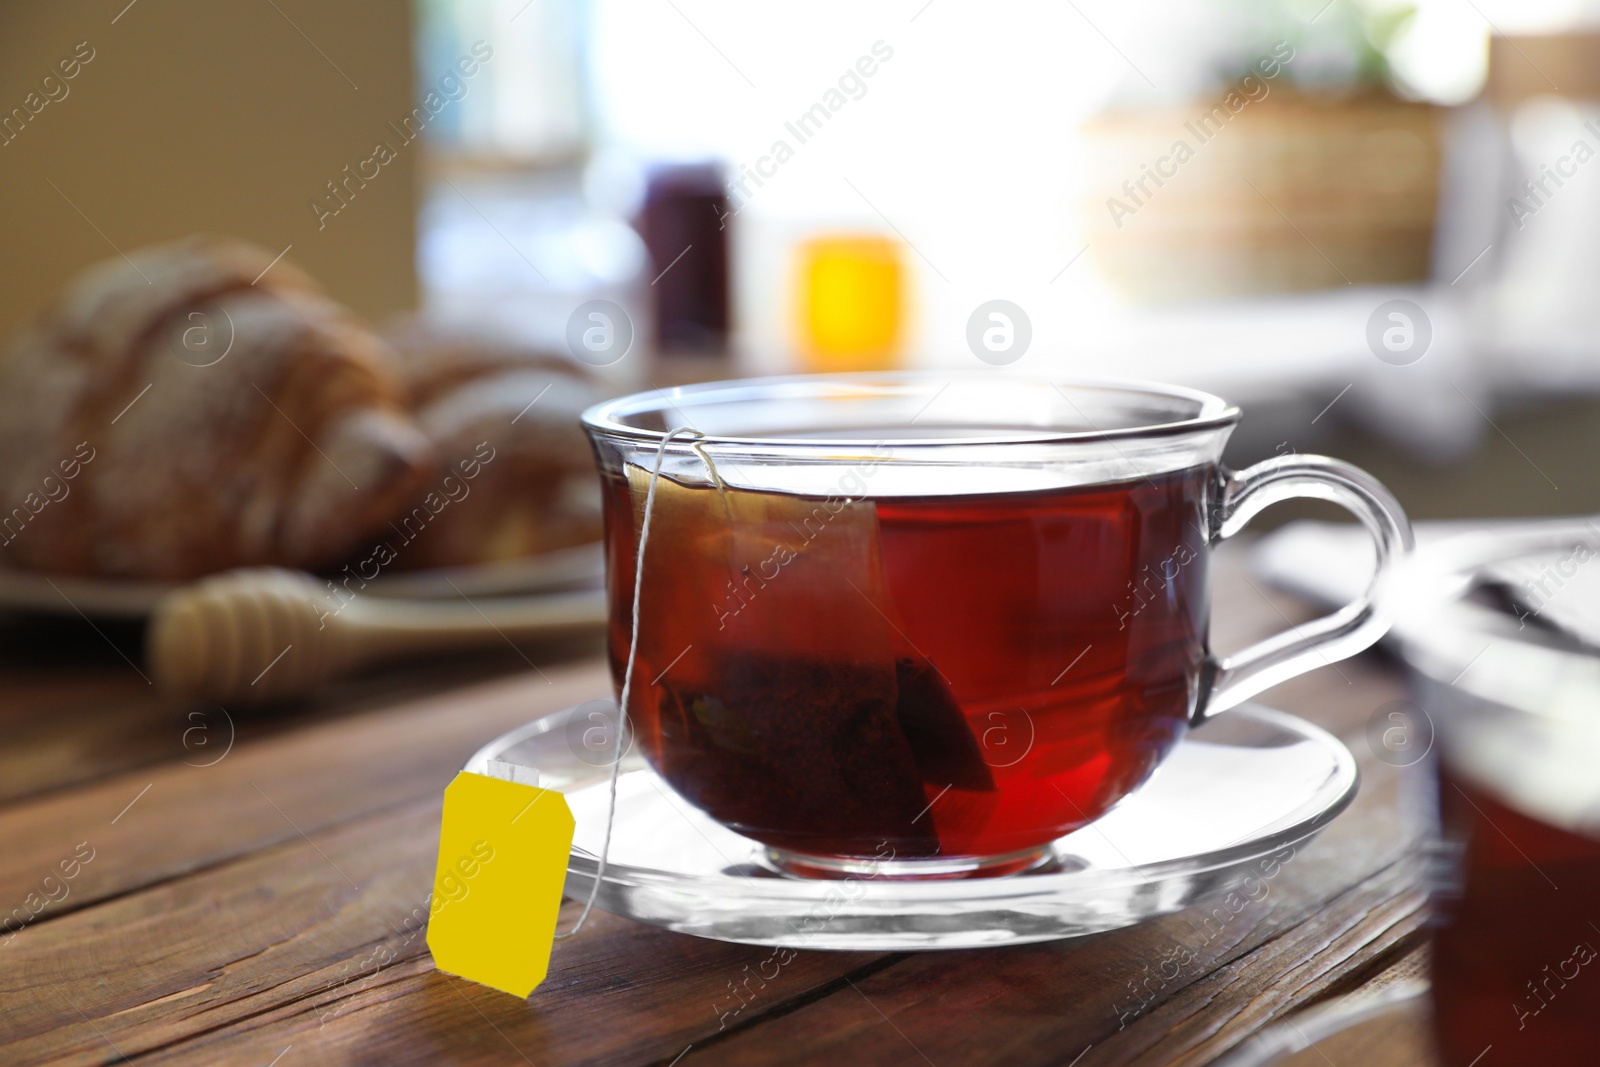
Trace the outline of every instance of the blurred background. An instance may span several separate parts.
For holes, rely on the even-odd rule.
[[[122,250],[199,231],[238,235],[301,264],[337,298],[380,325],[403,311],[559,349],[578,304],[611,299],[634,320],[638,344],[606,372],[617,385],[815,368],[975,366],[968,322],[986,301],[1007,300],[1028,321],[1005,374],[1103,374],[1173,380],[1225,393],[1248,411],[1230,456],[1238,463],[1289,450],[1333,452],[1366,466],[1395,489],[1415,517],[1572,513],[1595,508],[1600,476],[1586,460],[1599,375],[1600,311],[1587,294],[1600,272],[1600,165],[1597,10],[1577,0],[1351,0],[1010,3],[980,9],[941,0],[778,7],[707,0],[444,0],[208,5],[195,0],[7,6],[0,36],[0,187],[10,225],[0,252],[0,331],[12,332],[85,265]],[[42,84],[77,47],[92,55],[73,78]]]

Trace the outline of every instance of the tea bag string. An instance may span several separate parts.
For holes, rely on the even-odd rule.
[[[594,880],[582,911],[570,930],[554,935],[557,941],[578,934],[593,908],[607,868],[615,814],[623,740],[627,733],[629,701],[639,642],[641,600],[645,555],[661,470],[668,445],[680,436],[704,437],[703,433],[687,426],[671,429],[660,442],[648,487],[636,556],[632,608],[632,630],[619,703],[616,749],[610,770],[607,822]],[[705,463],[720,495],[724,485],[704,448],[697,442],[689,445]]]
[[[706,466],[710,478],[715,488],[725,516],[731,525],[733,521],[733,515],[728,501],[726,484],[720,476],[713,462],[700,441],[696,441],[690,444],[690,448],[700,457]]]

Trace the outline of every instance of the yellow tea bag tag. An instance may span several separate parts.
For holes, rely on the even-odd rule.
[[[426,940],[438,969],[522,998],[527,997],[547,976],[575,824],[563,794],[526,784],[527,769],[518,768],[519,773],[504,779],[462,771],[445,790],[439,853]]]

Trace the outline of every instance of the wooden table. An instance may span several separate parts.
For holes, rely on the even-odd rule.
[[[734,983],[769,950],[700,940],[597,913],[579,936],[558,946],[547,982],[525,1002],[435,972],[422,937],[402,924],[430,893],[442,788],[471,752],[490,738],[536,716],[607,692],[607,678],[593,647],[524,648],[515,655],[405,666],[272,711],[180,706],[161,699],[138,673],[138,632],[73,618],[0,623],[0,912],[44,902],[34,922],[0,942],[0,1063],[325,1064],[718,1064],[1198,1064],[1210,1062],[1276,1021],[1335,995],[1376,990],[1422,969],[1424,900],[1407,795],[1423,783],[1373,758],[1363,736],[1374,710],[1404,694],[1397,671],[1375,654],[1315,672],[1269,693],[1270,700],[1341,735],[1361,760],[1364,784],[1353,806],[1216,936],[1201,944],[1185,912],[1122,931],[1045,945],[957,953],[802,953],[724,1030],[718,1024]],[[1232,647],[1310,615],[1303,606],[1258,588],[1225,559],[1217,580],[1218,647]],[[1389,1042],[1361,1067],[1418,1062],[1404,1042]],[[45,882],[62,860],[90,853],[70,881]],[[1173,974],[1174,951],[1199,944],[1194,960]]]

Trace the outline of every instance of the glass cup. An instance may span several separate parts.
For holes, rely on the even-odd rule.
[[[1600,1005],[1600,839],[1600,633],[1593,628],[1594,567],[1600,567],[1600,524],[1567,518],[1451,537],[1421,553],[1396,590],[1396,617],[1417,700],[1411,730],[1433,760],[1441,831],[1431,904],[1433,1025],[1441,1064],[1451,1067],[1505,1063],[1562,1065],[1595,1063],[1595,1022]]]
[[[1332,500],[1358,515],[1376,540],[1380,578],[1411,539],[1405,516],[1387,491],[1367,475],[1337,460],[1299,455],[1269,460],[1236,474],[1218,464],[1239,410],[1213,396],[1171,386],[899,373],[796,377],[707,384],[622,397],[585,412],[604,487],[612,675],[645,758],[682,797],[731,829],[765,844],[779,870],[810,876],[946,877],[1017,872],[1048,861],[1052,841],[1094,820],[1147,779],[1190,726],[1300,672],[1365,650],[1387,628],[1370,593],[1341,611],[1224,658],[1208,650],[1208,550],[1269,504],[1300,495]]]

